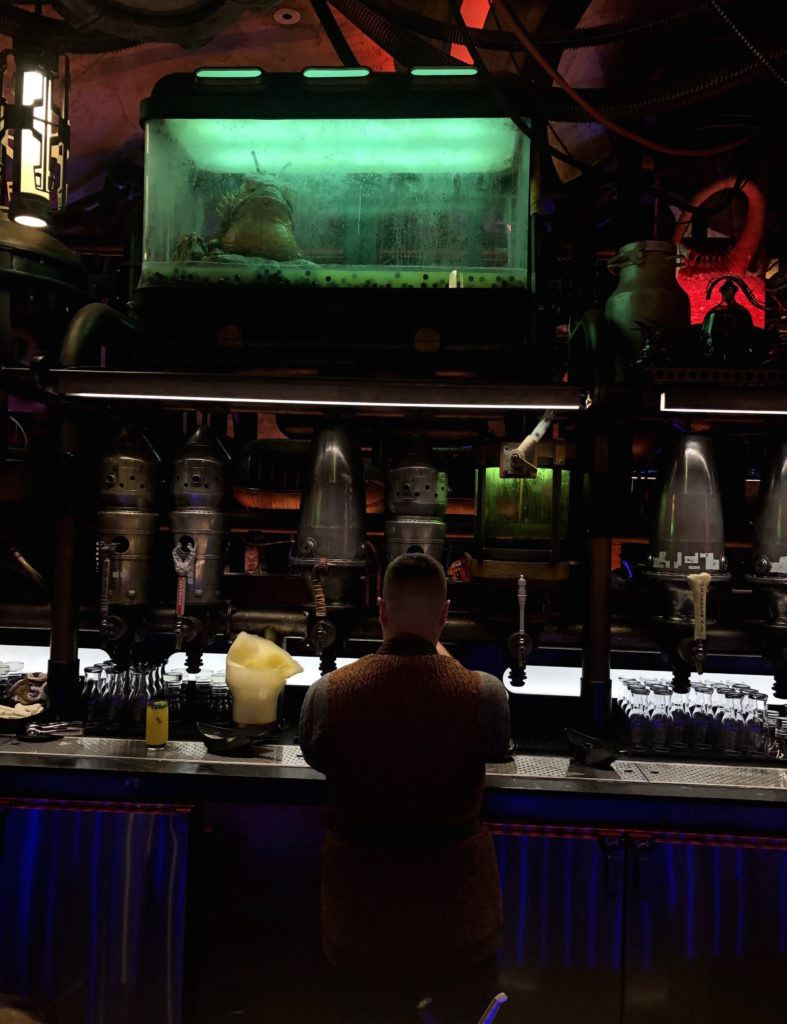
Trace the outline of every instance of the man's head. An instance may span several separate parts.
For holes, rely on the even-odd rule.
[[[422,553],[400,555],[390,563],[386,571],[383,584],[383,595],[379,602],[380,610],[380,621],[384,639],[389,639],[402,634],[416,635],[436,644],[446,620],[449,606],[446,596],[447,587],[445,573],[442,566],[432,557]]]

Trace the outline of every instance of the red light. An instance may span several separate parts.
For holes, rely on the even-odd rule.
[[[690,297],[691,323],[701,323],[707,312],[721,301],[719,290],[715,289],[710,299],[705,298],[707,287],[714,278],[725,275],[733,275],[743,278],[758,302],[765,304],[765,283],[761,277],[749,271],[749,267],[760,244],[764,225],[766,205],[764,195],[753,181],[740,181],[731,175],[702,188],[690,201],[690,207],[699,207],[712,197],[721,192],[735,189],[743,193],[748,203],[748,215],[742,232],[729,253],[723,256],[689,252],[686,265],[678,270],[677,281]],[[751,304],[740,289],[735,297],[736,301],[750,312],[754,326],[762,328],[765,323],[764,311]],[[682,214],[677,223],[672,241],[680,246],[692,215],[687,211]]]
[[[461,7],[461,15],[466,26],[470,28],[483,28],[490,6],[489,0],[462,0]],[[470,64],[474,63],[468,51],[463,45],[453,43],[450,53],[452,57]]]
[[[707,312],[722,301],[718,286],[715,288],[710,299],[706,299],[706,291],[709,284],[713,279],[728,273],[743,277],[758,302],[765,304],[766,289],[764,281],[756,275],[748,273],[742,274],[717,263],[712,271],[698,271],[687,268],[679,270],[677,277],[678,282],[689,296],[691,309],[691,320],[693,324],[702,323]],[[764,311],[751,304],[740,288],[735,296],[735,301],[748,310],[751,315],[754,326],[761,328],[766,324]]]

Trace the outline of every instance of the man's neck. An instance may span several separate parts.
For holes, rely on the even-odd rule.
[[[409,630],[393,630],[387,627],[382,629],[383,642],[387,642],[402,639],[415,639],[436,646],[439,638],[419,631],[417,629]]]

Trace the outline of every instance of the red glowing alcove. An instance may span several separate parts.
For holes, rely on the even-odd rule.
[[[750,181],[740,182],[731,176],[719,180],[700,190],[690,201],[691,207],[698,207],[717,193],[737,187],[745,196],[748,204],[748,216],[740,237],[727,254],[712,254],[689,250],[686,254],[684,263],[677,272],[677,280],[690,298],[692,323],[701,323],[709,310],[720,302],[717,288],[708,300],[706,293],[709,282],[721,275],[737,275],[745,280],[756,300],[765,306],[765,283],[763,277],[750,271],[749,267],[761,240],[765,217],[765,198],[757,185]],[[764,328],[764,311],[751,304],[741,289],[736,296],[736,301],[748,310],[756,327]],[[678,220],[672,241],[679,247],[691,219],[691,211],[685,211]]]

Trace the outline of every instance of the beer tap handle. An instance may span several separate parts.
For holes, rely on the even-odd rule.
[[[711,577],[709,573],[704,572],[696,574],[691,574],[686,577],[692,594],[694,617],[694,639],[700,641],[706,641],[706,613],[708,588],[711,582]]]
[[[692,595],[694,622],[694,633],[693,640],[686,645],[687,660],[694,665],[698,674],[703,675],[706,650],[707,624],[707,596],[711,578],[710,574],[706,572],[687,575],[687,581]]]
[[[175,606],[175,618],[174,629],[176,650],[181,650],[183,644],[187,578],[193,567],[197,553],[192,543],[185,548],[179,543],[173,550],[172,554],[174,566],[177,577],[177,584]]]
[[[520,575],[517,586],[517,595],[519,610],[519,630],[509,636],[507,643],[510,655],[515,659],[511,669],[511,685],[519,687],[523,686],[525,682],[525,676],[526,660],[532,651],[533,645],[531,637],[525,632],[525,613],[527,586],[524,575]]]

